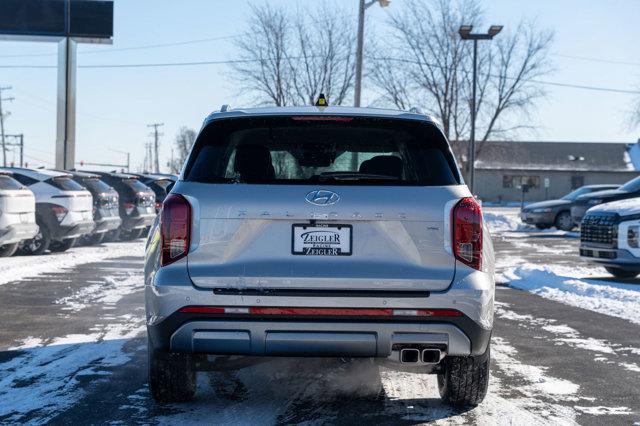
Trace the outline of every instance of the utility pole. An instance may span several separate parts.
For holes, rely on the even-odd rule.
[[[20,167],[23,167],[24,155],[24,139],[23,134],[21,134],[19,135],[20,139]]]
[[[154,146],[153,148],[155,156],[152,156],[153,160],[153,166],[156,174],[160,172],[159,167],[159,137],[164,134],[158,131],[159,127],[164,126],[164,123],[153,123],[146,126],[154,129],[151,135],[154,139]]]
[[[3,91],[9,90],[13,87],[9,86],[4,87],[0,87],[0,130],[2,150],[3,167],[7,167],[6,156],[5,134],[4,125],[4,119],[6,114],[8,117],[8,113],[5,113],[2,106],[3,101],[7,102],[15,100],[13,97],[9,98],[2,98]]]

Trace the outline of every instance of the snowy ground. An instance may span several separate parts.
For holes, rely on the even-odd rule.
[[[345,363],[332,359],[219,359],[220,371],[199,373],[199,389],[194,402],[180,405],[157,405],[151,400],[146,383],[146,345],[142,275],[143,242],[108,244],[95,248],[81,248],[57,255],[0,259],[0,413],[0,424],[86,424],[362,424],[530,424],[633,424],[640,421],[640,311],[640,285],[637,281],[615,282],[598,268],[579,263],[576,255],[577,239],[557,231],[542,232],[518,225],[517,209],[487,208],[485,216],[493,230],[501,286],[497,287],[496,325],[492,342],[492,365],[489,395],[479,407],[471,410],[454,410],[440,403],[435,376],[394,371],[365,360]]]

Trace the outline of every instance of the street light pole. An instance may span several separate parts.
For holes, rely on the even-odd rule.
[[[490,40],[502,30],[503,26],[491,25],[487,33],[471,33],[473,27],[470,25],[464,25],[459,28],[459,34],[463,40],[473,40],[473,61],[472,84],[471,115],[471,124],[469,150],[468,156],[469,160],[468,164],[469,170],[469,188],[472,194],[474,193],[475,163],[475,138],[476,116],[477,110],[476,106],[477,86],[477,44],[478,40]]]
[[[473,70],[472,81],[473,79],[472,88],[471,113],[471,130],[470,134],[469,161],[470,166],[469,171],[470,188],[471,194],[474,194],[475,170],[475,138],[476,116],[476,105],[477,83],[477,39],[473,39]]]
[[[364,28],[365,10],[377,2],[379,3],[381,7],[387,7],[391,0],[371,0],[365,3],[365,0],[359,0],[358,25],[357,37],[356,58],[355,83],[354,92],[354,107],[361,107],[361,92],[362,74],[363,62]]]

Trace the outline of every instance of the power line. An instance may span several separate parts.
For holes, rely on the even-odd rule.
[[[116,48],[107,48],[99,50],[80,51],[77,53],[83,55],[92,54],[96,54],[117,52],[149,49],[169,47],[203,43],[208,42],[235,38],[245,34],[235,34],[237,35],[222,36],[174,42],[157,44],[142,45]],[[57,53],[36,53],[32,54],[0,55],[0,58],[10,58],[33,57],[46,57],[57,56]]]
[[[640,66],[640,62],[621,61],[617,60],[613,60],[598,58],[589,57],[572,55],[560,54],[555,54],[555,56],[586,61],[603,63],[621,65]]]
[[[226,60],[204,61],[182,62],[149,63],[127,64],[107,64],[85,65],[79,65],[78,68],[101,69],[128,68],[177,67],[192,66],[215,65],[224,65],[246,63],[260,62],[260,60],[254,59],[248,59],[244,60]],[[527,79],[522,80],[538,84],[579,89],[586,90],[616,93],[627,94],[640,95],[640,90],[633,90],[596,86],[557,82],[541,80]],[[56,66],[38,65],[0,65],[0,68],[57,68]],[[420,62],[398,58],[382,57],[375,57],[374,59],[383,59],[408,63],[418,63]],[[288,59],[302,59],[305,57],[292,57]],[[508,79],[515,79],[515,77],[505,77]],[[431,66],[438,66],[431,64],[424,64]]]

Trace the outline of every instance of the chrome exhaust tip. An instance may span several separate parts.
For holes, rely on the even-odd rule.
[[[400,354],[400,362],[403,363],[416,363],[420,361],[420,352],[418,349],[412,348],[404,348],[406,349],[401,349]]]
[[[435,364],[439,363],[442,358],[442,354],[440,349],[426,349],[422,351],[421,357],[421,361],[424,363],[431,364]]]

